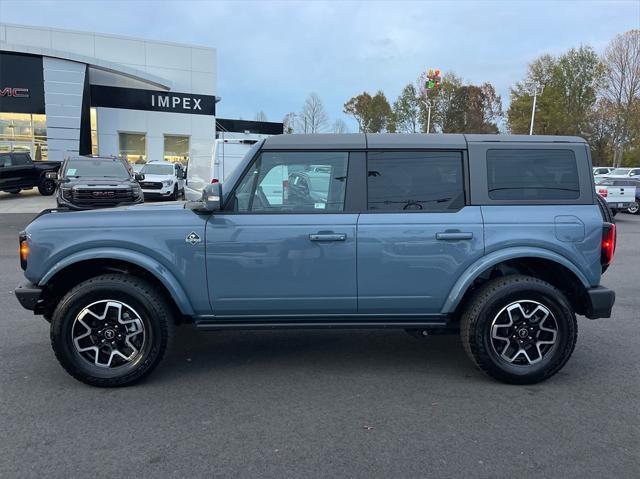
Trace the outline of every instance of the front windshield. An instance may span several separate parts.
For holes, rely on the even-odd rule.
[[[68,162],[66,167],[65,174],[66,177],[81,177],[104,178],[117,178],[124,179],[129,178],[129,173],[127,169],[120,160],[106,159],[75,159]]]
[[[173,175],[173,165],[155,164],[147,164],[142,168],[141,173],[145,174],[154,175]]]
[[[630,168],[617,168],[610,172],[610,175],[628,175],[629,171],[630,173]]]

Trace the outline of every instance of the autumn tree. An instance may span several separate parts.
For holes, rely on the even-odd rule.
[[[394,122],[396,131],[406,133],[418,133],[420,126],[420,101],[416,87],[410,83],[404,87],[401,93],[393,105]]]
[[[378,133],[384,131],[395,131],[395,123],[393,113],[390,105],[386,97],[382,91],[378,91],[373,97],[368,93],[364,92],[348,100],[344,105],[344,112],[354,117],[358,123],[360,132],[369,133]]]
[[[510,132],[524,134],[529,132],[532,107],[534,84],[543,92],[538,94],[534,130],[537,134],[566,135],[576,135],[587,136],[589,131],[589,119],[596,102],[597,84],[603,72],[598,57],[591,47],[583,46],[570,50],[556,58],[550,55],[544,55],[529,65],[526,78],[511,89],[511,101],[507,116]]]

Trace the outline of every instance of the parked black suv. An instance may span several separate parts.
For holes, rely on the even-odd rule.
[[[63,164],[58,178],[57,203],[59,207],[74,209],[88,209],[118,206],[143,202],[143,194],[140,186],[137,181],[144,179],[144,175],[134,173],[125,160],[112,157],[69,157]]]
[[[62,162],[56,161],[40,161],[34,162],[31,158],[29,153],[25,152],[15,152],[11,153],[0,153],[0,191],[4,191],[16,194],[22,190],[37,187],[41,194],[47,196],[53,195],[56,186],[54,180],[46,176],[46,173],[51,172],[56,173],[59,169]]]

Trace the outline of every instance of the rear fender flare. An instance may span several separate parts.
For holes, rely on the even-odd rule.
[[[498,264],[508,260],[520,258],[539,258],[549,260],[557,263],[565,267],[573,273],[579,280],[586,289],[590,287],[589,281],[576,265],[564,257],[552,251],[543,248],[519,247],[513,247],[493,252],[488,255],[484,256],[467,268],[452,288],[442,309],[442,314],[449,314],[454,312],[469,288],[478,277],[486,270]]]

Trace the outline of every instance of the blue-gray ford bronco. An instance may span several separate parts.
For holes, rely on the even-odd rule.
[[[15,289],[21,305],[50,321],[52,347],[61,365],[74,377],[94,386],[123,386],[142,379],[158,365],[168,348],[176,324],[191,323],[201,330],[303,328],[401,328],[419,337],[458,331],[467,354],[484,372],[506,383],[529,384],[545,380],[560,370],[571,356],[577,337],[576,314],[592,319],[610,317],[615,294],[598,283],[613,257],[616,235],[613,217],[595,191],[589,147],[582,138],[545,136],[352,134],[348,135],[281,135],[258,142],[223,184],[213,182],[204,189],[201,201],[129,206],[91,211],[44,211],[20,235],[20,261],[28,282]]]

